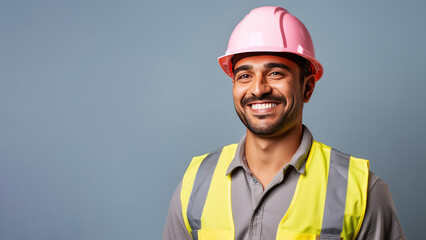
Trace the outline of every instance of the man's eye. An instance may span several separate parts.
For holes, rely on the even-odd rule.
[[[282,73],[278,72],[271,72],[270,75],[273,76],[282,75]]]
[[[240,79],[244,79],[249,77],[249,75],[247,74],[242,74],[242,75],[237,78]]]

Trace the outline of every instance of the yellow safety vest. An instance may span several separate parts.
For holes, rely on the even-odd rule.
[[[289,208],[279,224],[276,236],[276,240],[314,240],[355,239],[360,229],[364,216],[366,205],[368,184],[369,164],[367,160],[356,158],[340,152],[314,140],[306,164],[305,173],[300,176]],[[224,147],[220,150],[193,158],[186,172],[182,181],[181,199],[183,219],[188,230],[194,240],[228,240],[235,238],[231,199],[231,174],[226,175],[227,170],[236,152],[237,144],[233,144]]]

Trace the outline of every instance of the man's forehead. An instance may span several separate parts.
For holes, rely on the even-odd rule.
[[[268,55],[255,55],[253,56],[246,56],[241,58],[235,63],[234,70],[235,70],[242,67],[254,68],[252,67],[272,68],[278,66],[276,65],[280,65],[287,66],[284,68],[288,69],[290,67],[296,67],[297,69],[297,64],[290,60],[286,58],[280,57],[282,56]]]
[[[299,66],[299,67],[304,65],[304,63],[306,60],[294,54],[289,53],[275,52],[251,52],[249,53],[242,53],[234,55],[232,59],[232,65],[234,69],[238,62],[243,59],[250,57],[263,56],[267,57],[267,56],[284,58],[285,60],[290,61]]]

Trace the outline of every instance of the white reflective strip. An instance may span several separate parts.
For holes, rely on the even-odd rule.
[[[205,157],[200,165],[196,175],[191,193],[189,200],[187,211],[187,218],[192,231],[193,239],[198,240],[198,232],[201,228],[201,218],[203,210],[209,189],[211,183],[212,177],[221,154],[222,150],[218,151],[215,151],[209,154]]]
[[[331,149],[330,156],[330,162],[327,186],[326,197],[323,218],[320,240],[339,239],[343,228],[346,200],[348,180],[348,176],[350,157],[349,155],[342,153],[334,149]]]

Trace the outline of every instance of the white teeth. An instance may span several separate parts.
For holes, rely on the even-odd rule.
[[[267,109],[272,108],[278,105],[275,103],[263,103],[261,104],[252,104],[251,107],[253,109]]]

